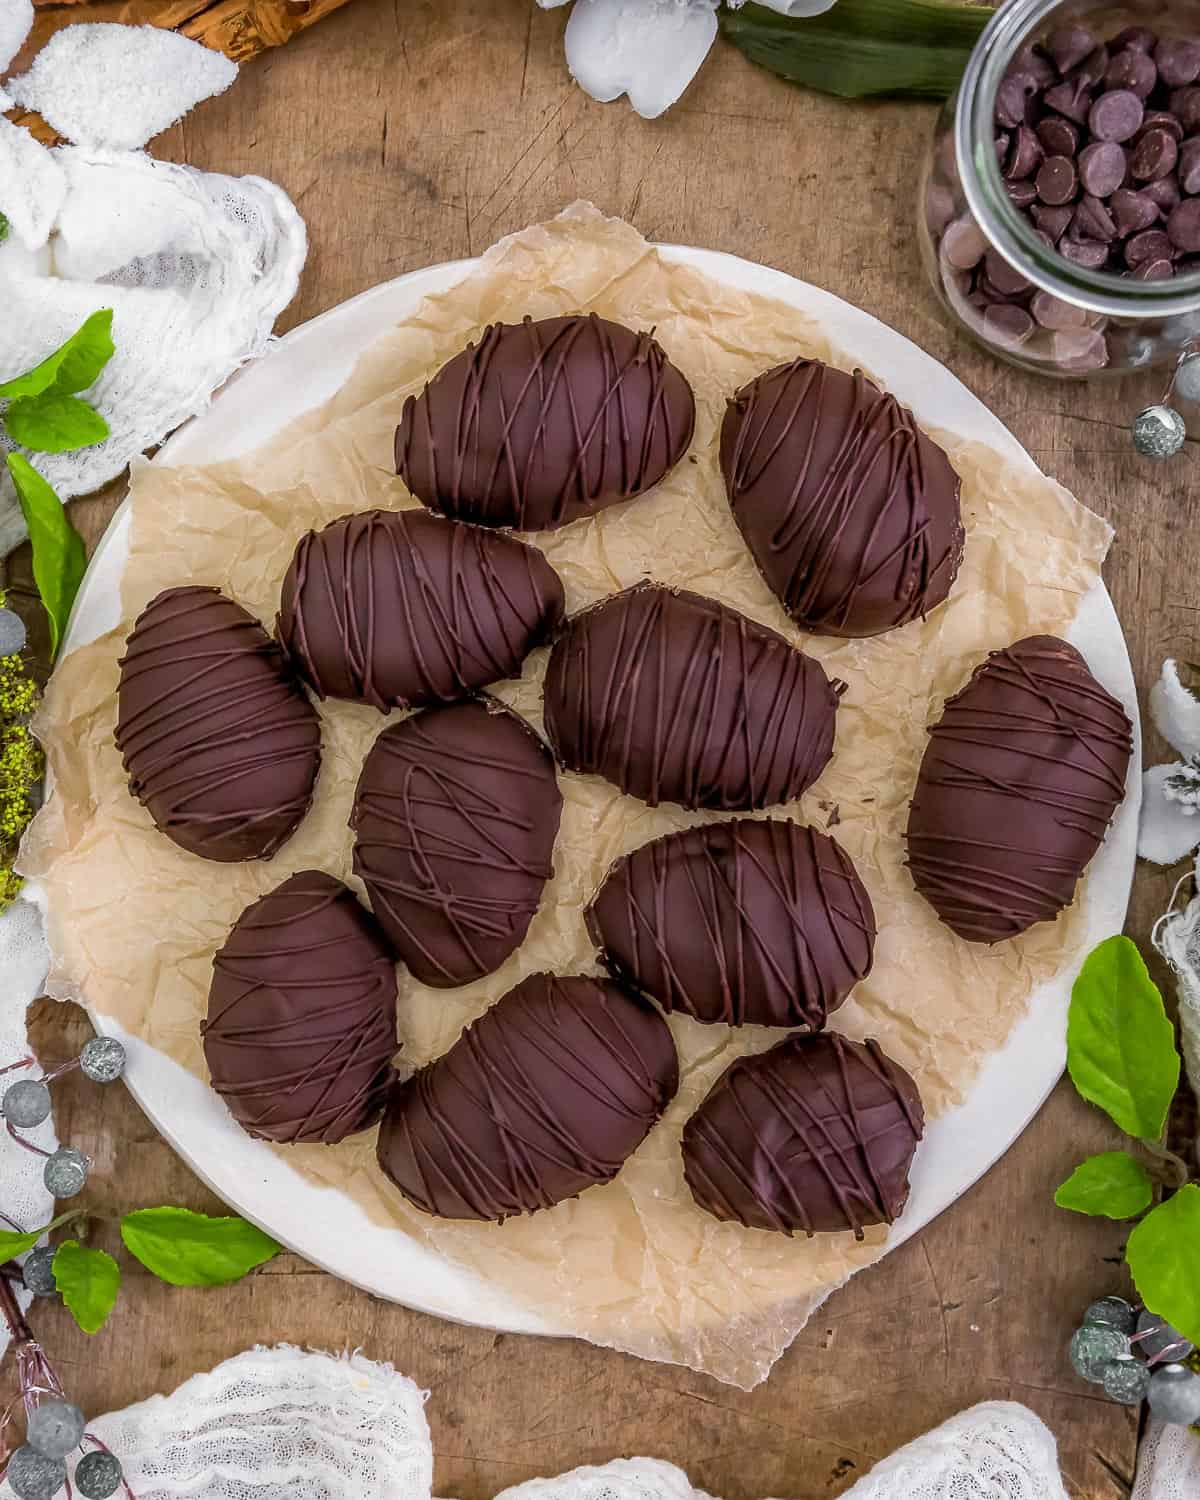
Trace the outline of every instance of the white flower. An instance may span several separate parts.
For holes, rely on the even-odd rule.
[[[1200,844],[1200,744],[1200,700],[1181,683],[1175,660],[1165,660],[1160,678],[1151,690],[1149,702],[1150,716],[1160,733],[1183,758],[1178,762],[1151,767],[1144,775],[1138,854],[1163,866],[1176,863]]]
[[[566,64],[577,83],[592,97],[605,103],[627,94],[634,109],[645,118],[656,118],[680,97],[701,66],[717,34],[717,0],[577,0],[565,31]],[[789,17],[814,16],[829,10],[837,0],[761,0],[772,9]],[[536,0],[543,9],[557,8],[569,0]],[[730,0],[738,6],[745,0]]]

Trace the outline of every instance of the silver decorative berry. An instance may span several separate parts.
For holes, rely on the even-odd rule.
[[[1165,1360],[1178,1361],[1185,1359],[1193,1352],[1194,1345],[1163,1319],[1146,1310],[1139,1317],[1133,1344],[1136,1352],[1153,1365]]]
[[[94,1082],[101,1084],[111,1083],[122,1076],[126,1063],[126,1052],[123,1044],[114,1038],[94,1037],[85,1044],[80,1055],[80,1066],[83,1073]]]
[[[1069,1352],[1072,1366],[1082,1378],[1096,1384],[1102,1384],[1108,1368],[1114,1361],[1128,1359],[1130,1352],[1130,1339],[1116,1329],[1095,1325],[1085,1325],[1072,1336]]]
[[[0,608],[0,657],[13,655],[22,650],[26,642],[26,631],[23,621],[14,611],[6,608]]]
[[[1118,1296],[1109,1296],[1092,1303],[1088,1308],[1083,1319],[1085,1325],[1113,1327],[1123,1334],[1130,1335],[1134,1332],[1137,1321],[1137,1310],[1129,1303]]]
[[[1128,1405],[1140,1405],[1146,1396],[1151,1376],[1150,1369],[1139,1361],[1130,1359],[1114,1362],[1107,1367],[1102,1383],[1106,1394],[1113,1400]]]
[[[111,1452],[93,1451],[85,1455],[76,1468],[74,1478],[75,1485],[84,1500],[106,1500],[116,1492],[122,1480],[122,1470],[119,1460]]]
[[[9,1459],[4,1476],[19,1500],[50,1500],[65,1484],[67,1475],[64,1463],[59,1459],[48,1458],[27,1444],[16,1449]]]
[[[1182,1364],[1169,1364],[1158,1367],[1151,1375],[1147,1397],[1151,1411],[1155,1416],[1168,1423],[1190,1426],[1200,1422],[1200,1376]]]
[[[1174,390],[1183,399],[1194,402],[1200,402],[1200,353],[1193,353],[1186,356],[1178,366],[1175,377]]]
[[[42,1402],[29,1414],[26,1435],[27,1444],[46,1457],[53,1459],[63,1459],[81,1444],[86,1428],[86,1420],[79,1407],[65,1400],[56,1399]]]
[[[13,1083],[6,1089],[0,1102],[0,1111],[11,1125],[18,1128],[30,1128],[38,1125],[47,1119],[51,1111],[51,1098],[49,1090],[44,1082],[30,1079]]]
[[[1132,430],[1134,447],[1140,455],[1157,460],[1164,460],[1176,456],[1183,447],[1186,439],[1186,427],[1183,419],[1177,411],[1165,405],[1157,405],[1145,409],[1134,419]]]
[[[52,1246],[32,1250],[22,1265],[22,1277],[26,1288],[36,1296],[41,1297],[54,1296],[57,1290],[53,1269],[55,1250]]]
[[[80,1192],[86,1181],[89,1162],[86,1156],[74,1147],[61,1147],[46,1159],[43,1171],[43,1179],[46,1189],[57,1199],[69,1198]]]

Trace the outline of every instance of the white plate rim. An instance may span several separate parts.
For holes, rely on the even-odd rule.
[[[402,1231],[376,1224],[352,1201],[301,1176],[263,1143],[245,1136],[207,1085],[112,1021],[89,1010],[98,1031],[120,1037],[130,1051],[127,1084],[149,1119],[197,1175],[230,1206],[307,1260],[368,1292],[444,1318],[503,1331],[552,1335],[564,1332],[493,1285],[439,1256]],[[156,463],[181,464],[235,457],[332,395],[379,332],[412,312],[425,295],[444,290],[479,265],[478,260],[460,260],[414,271],[352,297],[273,342],[267,354],[230,378],[207,411],[181,427],[158,451]],[[987,1060],[964,1103],[932,1123],[914,1164],[910,1202],[887,1239],[890,1250],[921,1229],[983,1176],[1031,1122],[1060,1076],[1065,1060],[1065,1018],[1077,962],[1040,987],[1006,1043]],[[964,432],[953,416],[969,416],[966,433],[1032,471],[1038,467],[1009,431],[950,371],[893,329],[841,298],[780,271],[726,253],[662,244],[658,252],[738,287],[776,297],[813,314],[928,425]],[[1100,582],[1084,600],[1070,635],[1105,686],[1123,701],[1136,729],[1125,803],[1091,869],[1087,930],[1078,961],[1098,941],[1123,926],[1134,869],[1141,753],[1135,686],[1123,634],[1105,587]],[[119,621],[119,581],[130,539],[129,500],[122,502],[95,551],[72,613],[63,656],[109,630]],[[274,391],[276,414],[265,430],[261,416],[264,391]],[[307,378],[283,378],[289,364]],[[331,342],[338,336],[352,344],[349,352]],[[247,411],[260,413],[258,422],[242,420]]]

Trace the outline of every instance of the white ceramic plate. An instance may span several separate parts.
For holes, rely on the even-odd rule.
[[[356,1205],[335,1191],[314,1186],[234,1124],[215,1092],[164,1056],[98,1015],[97,1028],[122,1039],[130,1051],[129,1086],[152,1122],[199,1176],[230,1205],[313,1263],[375,1294],[440,1316],[514,1332],[559,1332],[490,1284],[431,1253],[402,1232],[372,1223]],[[922,1228],[990,1168],[1031,1120],[1060,1076],[1065,1060],[1065,1022],[1071,984],[1085,952],[1123,926],[1134,867],[1140,781],[1140,737],[1136,737],[1126,799],[1093,866],[1087,888],[1087,923],[1076,961],[1036,992],[1027,1016],[984,1067],[967,1101],[932,1124],[915,1157],[909,1206],[889,1237],[894,1246]],[[293,331],[223,388],[210,410],[181,429],[162,449],[156,461],[172,464],[205,463],[231,458],[260,444],[297,415],[331,396],[381,330],[407,316],[424,296],[450,287],[477,263],[462,261],[415,272],[362,294]],[[779,298],[816,316],[839,344],[855,353],[924,422],[988,444],[1022,467],[1036,467],[1008,430],[946,369],[895,331],[838,298],[777,271],[718,252],[662,246],[662,253],[738,287]],[[65,650],[75,650],[119,623],[119,584],[129,547],[130,514],[122,505],[97,550],[76,602]],[[1107,591],[1099,584],[1085,600],[1070,636],[1102,683],[1122,701],[1137,726],[1135,686],[1124,639]]]

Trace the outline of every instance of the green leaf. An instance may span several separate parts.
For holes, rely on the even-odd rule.
[[[7,461],[33,547],[33,569],[35,581],[50,621],[52,655],[56,655],[67,625],[72,604],[86,568],[86,553],[82,539],[71,524],[54,490],[23,456],[9,452]]]
[[[0,243],[2,243],[7,239],[9,232],[9,222],[6,216],[0,211]]]
[[[1153,1201],[1153,1181],[1139,1162],[1122,1150],[1095,1155],[1083,1162],[1057,1190],[1054,1200],[1059,1207],[1080,1213],[1117,1219],[1134,1218],[1146,1210]]]
[[[49,1225],[28,1233],[23,1233],[12,1231],[0,1231],[0,1265],[35,1248],[40,1238],[48,1232]]]
[[[4,415],[4,423],[13,441],[36,452],[63,453],[92,446],[105,440],[110,432],[107,422],[90,404],[76,397],[52,391],[37,396],[21,398],[11,403]]]
[[[217,1285],[235,1281],[277,1254],[281,1247],[267,1235],[239,1217],[214,1218],[177,1207],[158,1207],[127,1213],[121,1224],[121,1236],[128,1250],[152,1273],[168,1283],[179,1286]]]
[[[113,315],[112,309],[103,309],[91,315],[69,339],[36,367],[0,386],[0,398],[14,399],[34,396],[52,390],[58,393],[71,393],[83,390],[92,385],[115,352],[111,334]]]
[[[114,1258],[102,1250],[85,1247],[75,1240],[67,1240],[58,1246],[53,1263],[55,1283],[68,1309],[83,1332],[93,1336],[104,1325],[115,1304],[121,1281],[120,1269]]]
[[[1135,1138],[1157,1142],[1163,1135],[1167,1113],[1179,1083],[1180,1063],[1172,1025],[1166,1015],[1162,1000],[1133,941],[1116,935],[1099,944],[1087,958],[1073,988],[1068,1023],[1068,1070],[1079,1094],[1105,1110],[1120,1128]]]
[[[788,18],[757,3],[719,11],[722,34],[754,62],[797,84],[848,98],[882,95],[945,98],[957,87],[971,51],[993,13],[990,7],[945,3],[941,0],[840,0],[833,9],[819,16]]]
[[[1126,1259],[1139,1294],[1148,1309],[1168,1322],[1193,1343],[1200,1344],[1200,1204],[1200,1186],[1193,1184],[1183,1187],[1144,1218],[1133,1228],[1126,1247]]]

